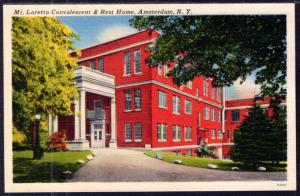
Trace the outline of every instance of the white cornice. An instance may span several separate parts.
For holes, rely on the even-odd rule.
[[[153,39],[144,41],[135,43],[133,44],[122,47],[121,47],[111,50],[91,56],[84,58],[78,60],[78,63],[91,59],[92,59],[102,56],[113,53],[128,49],[129,48],[135,47],[141,45],[153,42],[155,39],[155,38]]]

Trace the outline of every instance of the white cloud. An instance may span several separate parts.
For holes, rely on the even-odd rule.
[[[113,26],[109,26],[101,31],[97,36],[97,40],[102,43],[103,42],[109,41],[120,37],[135,33],[137,32],[137,30],[129,26],[121,25],[111,25]]]
[[[241,85],[240,83],[241,79],[238,79],[238,80],[234,82],[234,85],[228,88],[226,88],[226,99],[229,100],[237,99],[252,98],[259,93],[260,93],[260,85],[256,85],[254,81],[255,79],[255,75],[253,74],[245,80]]]

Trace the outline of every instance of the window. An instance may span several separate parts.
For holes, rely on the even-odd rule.
[[[162,65],[158,65],[157,70],[158,75],[162,75]]]
[[[219,101],[221,101],[222,92],[222,88],[218,88],[217,99]]]
[[[222,114],[221,115],[221,110],[219,110],[218,113],[218,122],[221,122]]]
[[[102,104],[101,100],[94,100],[94,109],[101,109],[102,108]]]
[[[192,109],[191,106],[191,101],[185,100],[185,113],[190,114],[191,114]]]
[[[227,133],[227,139],[230,140],[230,130],[228,130]]]
[[[191,141],[192,139],[192,131],[191,127],[184,127],[185,137],[185,141]]]
[[[135,94],[134,92],[135,98],[135,109],[141,109],[141,91],[142,90],[139,89],[135,90]]]
[[[132,139],[132,133],[131,124],[125,124],[125,141],[131,141]]]
[[[173,96],[173,114],[179,114],[180,112],[180,98],[176,96]]]
[[[211,138],[214,139],[215,139],[215,130],[211,130]]]
[[[218,139],[223,139],[223,135],[222,130],[219,130],[218,133]]]
[[[216,115],[215,110],[216,109],[212,108],[212,114],[211,112],[212,116],[211,120],[214,121],[216,120]]]
[[[238,110],[233,110],[232,113],[232,121],[234,122],[235,121],[239,121],[240,119],[240,111]]]
[[[186,150],[186,156],[192,156],[192,151],[193,150],[190,149]]]
[[[136,123],[135,126],[135,141],[141,141],[142,139],[142,130],[141,123]]]
[[[205,79],[204,82],[204,96],[208,96],[208,80]]]
[[[192,89],[192,81],[188,81],[187,84],[187,88]]]
[[[197,126],[200,127],[201,123],[201,113],[199,111],[197,114]]]
[[[164,66],[164,76],[166,76],[168,72],[168,65],[164,65],[163,68]]]
[[[216,90],[218,89],[214,88],[212,90],[212,99],[215,99],[216,97]]]
[[[131,90],[126,90],[125,93],[125,109],[126,111],[130,111],[131,109]]]
[[[96,63],[97,62],[93,61],[91,62],[90,63],[90,68],[94,70],[96,70]]]
[[[103,73],[104,73],[104,59],[100,59],[99,62],[99,71]]]
[[[134,59],[135,73],[140,73],[141,71],[141,56],[139,48],[138,50],[135,50],[134,53]]]
[[[166,138],[167,130],[167,126],[168,125],[164,124],[159,123],[158,125],[157,123],[157,137],[158,141],[166,141],[166,140],[167,136]]]
[[[124,75],[130,75],[131,73],[131,69],[130,60],[131,62],[130,56],[130,52],[126,52],[124,55],[124,63],[125,69],[124,67],[125,73]]]
[[[205,106],[204,109],[204,120],[209,120],[209,107]]]
[[[196,88],[196,97],[199,98],[199,88]]]
[[[166,108],[166,93],[161,91],[159,91],[159,107],[164,108]]]
[[[180,126],[176,125],[174,125],[173,128],[173,141],[180,141]]]

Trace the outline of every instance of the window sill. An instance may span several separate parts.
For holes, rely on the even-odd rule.
[[[241,122],[239,121],[231,121],[234,123]]]
[[[193,113],[189,112],[185,112],[185,114],[191,115]]]
[[[178,139],[174,140],[172,141],[174,142],[180,142],[180,140]]]
[[[184,140],[188,142],[189,141],[193,141],[190,139],[188,140]]]
[[[158,106],[159,108],[164,109],[168,109],[168,107]]]
[[[132,110],[124,110],[124,112],[132,112]]]
[[[141,109],[135,109],[135,111],[141,111]]]
[[[135,75],[142,75],[142,72],[135,72]]]
[[[132,140],[125,140],[125,142],[132,142]]]
[[[166,142],[168,140],[158,140],[158,142]]]
[[[134,140],[134,142],[142,142],[142,140],[138,139],[140,140]]]
[[[123,77],[127,77],[132,75],[131,74],[124,74]]]
[[[175,115],[180,115],[180,113],[172,113]]]

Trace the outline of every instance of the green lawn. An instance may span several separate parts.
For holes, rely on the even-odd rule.
[[[80,159],[85,161],[87,161],[86,156],[93,154],[89,149],[84,151],[76,151],[54,152],[45,152],[44,157],[40,160],[33,160],[32,158],[33,154],[32,151],[13,151],[13,181],[18,183],[21,182],[61,182],[65,181],[65,177],[62,172],[67,170],[73,173],[78,170],[81,165],[75,162]]]
[[[149,151],[148,151],[144,153],[144,154],[149,156],[155,158],[157,154],[162,155],[164,161],[166,161],[172,163],[176,160],[182,160],[182,164],[188,166],[198,167],[203,168],[208,168],[208,164],[214,164],[218,166],[218,170],[231,170],[232,167],[239,167],[241,172],[242,171],[257,171],[257,167],[250,166],[248,165],[244,165],[228,160],[217,160],[213,159],[196,157],[188,156],[177,155],[176,153],[170,152]],[[279,167],[277,166],[272,165],[269,163],[265,163],[265,164],[261,166],[265,166],[267,169],[267,171],[285,171],[286,163],[280,163]]]

